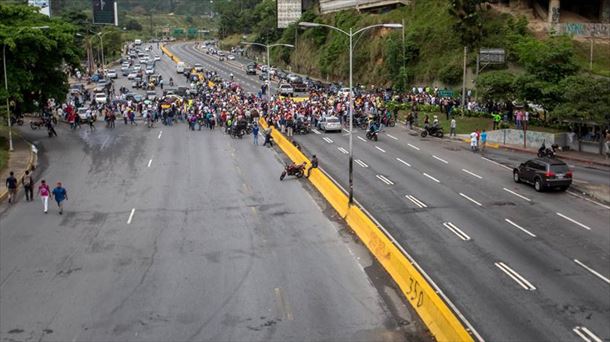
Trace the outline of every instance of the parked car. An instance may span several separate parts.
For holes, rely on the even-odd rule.
[[[141,64],[134,64],[133,69],[133,70],[138,71],[140,71],[142,68]]]
[[[156,61],[160,61],[161,60],[160,56],[156,55],[154,55],[153,60]]]
[[[137,77],[138,75],[136,71],[134,70],[130,70],[129,74],[127,76],[128,79],[131,80]]]
[[[106,89],[107,83],[105,80],[100,80],[95,84],[94,91],[94,92],[99,93],[97,92],[102,92]]]
[[[149,65],[151,66],[147,66],[145,73],[148,75],[150,75],[154,74],[155,70],[153,65]]]
[[[278,94],[285,96],[290,96],[294,95],[294,91],[293,87],[289,84],[283,83],[285,84],[281,84],[278,89]]]
[[[523,182],[531,184],[534,186],[535,190],[540,192],[546,189],[555,188],[565,191],[571,184],[573,175],[566,163],[558,159],[550,158],[536,158],[522,163],[516,168],[513,171],[513,180],[517,183]]]
[[[194,66],[195,71],[198,72],[202,72],[204,70],[203,66],[199,63],[195,63]]]
[[[107,77],[113,79],[113,78],[117,78],[118,77],[117,73],[115,69],[109,69],[107,72]]]
[[[246,68],[246,74],[249,75],[256,75],[256,65],[257,64],[251,63],[247,65],[246,64],[245,70]]]
[[[229,60],[235,60],[236,57],[234,55],[230,54],[227,56],[228,61]]]
[[[319,129],[320,129],[326,132],[329,131],[341,131],[342,129],[341,124],[338,118],[334,116],[330,116],[326,117],[322,117],[318,124]]]
[[[298,75],[294,74],[288,74],[286,77],[289,82],[298,82],[296,81],[302,82],[302,78]]]
[[[125,99],[131,101],[136,102],[140,102],[143,100],[143,96],[139,94],[135,93],[129,93],[125,95]]]
[[[107,97],[105,93],[101,92],[95,94],[95,102],[99,104],[106,104],[107,102]]]
[[[155,91],[147,91],[146,94],[146,99],[153,101],[156,100],[157,96]]]

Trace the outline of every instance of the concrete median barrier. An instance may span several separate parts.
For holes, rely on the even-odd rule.
[[[313,169],[308,179],[325,198],[328,202],[346,222],[390,275],[400,288],[405,297],[409,301],[424,323],[438,341],[474,341],[474,337],[466,327],[466,323],[458,318],[459,314],[440,296],[439,292],[415,265],[414,261],[409,258],[390,238],[380,226],[357,205],[349,206],[347,194],[331,179],[318,169]],[[287,156],[295,163],[307,162],[308,166],[312,163],[290,140],[273,128],[272,133],[273,140]],[[261,118],[260,123],[261,127],[267,127],[265,120]]]

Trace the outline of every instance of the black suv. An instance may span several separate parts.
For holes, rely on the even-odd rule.
[[[520,164],[518,167],[513,170],[513,178],[516,183],[523,182],[533,184],[536,191],[543,191],[548,188],[558,188],[563,191],[567,189],[572,184],[572,173],[569,169],[567,164],[561,160],[550,158],[536,158]]]
[[[246,74],[249,75],[256,75],[256,64],[255,64],[251,63],[253,64],[248,64],[246,67]]]

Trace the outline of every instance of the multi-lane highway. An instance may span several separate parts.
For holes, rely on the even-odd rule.
[[[354,131],[354,179],[355,197],[423,267],[485,340],[502,341],[610,340],[610,211],[608,206],[570,193],[557,192],[537,193],[530,187],[512,182],[512,168],[531,157],[524,154],[490,150],[483,153],[470,153],[462,143],[432,138],[422,138],[402,127],[387,128],[380,136],[379,143],[366,140],[362,131]],[[308,135],[295,137],[307,153],[317,155],[322,168],[342,186],[347,188],[348,174],[348,131],[331,134],[316,131]],[[240,61],[222,62],[195,49],[192,43],[180,43],[169,47],[179,58],[189,63],[198,62],[226,77],[232,72],[247,91],[256,92],[261,87],[257,76],[246,76]],[[594,169],[571,162],[576,179],[610,186],[610,169]]]
[[[427,332],[388,278],[321,199],[304,182],[292,179],[279,183],[284,158],[271,149],[253,145],[250,139],[231,139],[220,130],[189,132],[184,125],[165,127],[126,126],[119,122],[114,130],[99,125],[92,133],[85,127],[75,132],[60,124],[58,138],[48,138],[45,132],[24,130],[22,134],[39,144],[40,164],[35,173],[36,180],[62,181],[70,194],[61,217],[52,202],[49,213],[44,215],[40,201],[0,205],[0,337],[1,341],[379,341],[429,340]],[[157,68],[168,80],[173,67],[164,56]]]

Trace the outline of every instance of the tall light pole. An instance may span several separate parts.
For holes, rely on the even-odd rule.
[[[102,74],[104,73],[105,69],[105,59],[104,54],[103,37],[104,35],[110,32],[111,31],[108,31],[104,32],[100,32],[95,35],[100,37],[101,49],[101,54],[102,70]]]
[[[4,42],[3,47],[3,63],[5,86],[6,96],[6,100],[7,116],[9,132],[9,151],[11,152],[14,150],[12,136],[12,124],[10,112],[10,108],[8,86],[7,70],[6,65],[6,42]],[[35,26],[33,27],[22,27],[16,31],[15,36],[16,36],[23,30],[28,28],[30,29],[39,30],[48,29],[50,26]]]
[[[353,31],[353,28],[350,28],[349,32],[334,26],[319,23],[309,22],[299,22],[299,26],[306,27],[326,27],[332,29],[348,36],[349,38],[349,102],[349,172],[349,205],[353,205],[353,124],[353,109],[354,105],[353,100],[353,37],[369,29],[380,27],[397,29],[403,27],[403,24],[394,23],[378,24],[369,26]]]
[[[272,92],[271,93],[272,86],[271,88],[270,71],[270,54],[269,52],[271,47],[280,46],[294,48],[294,45],[290,44],[284,44],[280,43],[274,44],[267,44],[257,43],[245,42],[241,42],[241,44],[250,45],[254,45],[264,47],[266,48],[267,70],[267,81],[269,88],[269,92],[270,96]]]

